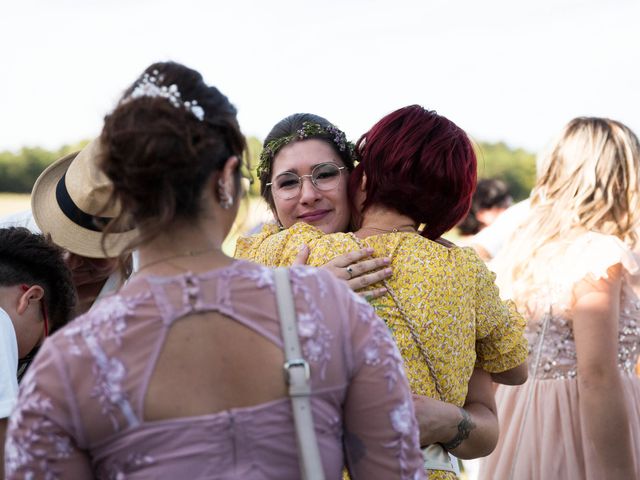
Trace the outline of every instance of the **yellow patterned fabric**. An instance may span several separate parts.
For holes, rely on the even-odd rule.
[[[408,321],[412,323],[433,365],[445,401],[462,406],[466,398],[468,382],[475,364],[489,372],[501,372],[517,366],[527,359],[528,348],[524,333],[525,322],[512,303],[501,301],[495,282],[495,276],[471,248],[448,248],[414,233],[387,233],[359,239],[352,233],[325,234],[309,224],[299,223],[282,232],[270,225],[257,235],[238,239],[235,256],[273,267],[291,265],[301,246],[306,243],[310,248],[309,265],[320,266],[338,255],[367,246],[373,248],[375,257],[390,256],[393,275],[387,282],[407,317],[403,315],[390,294],[370,301],[392,332],[405,362],[405,368],[413,393],[439,398],[433,379],[420,349],[412,337]],[[429,478],[452,479],[456,476],[450,472],[432,471]]]

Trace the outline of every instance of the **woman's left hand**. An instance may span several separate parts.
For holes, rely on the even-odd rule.
[[[383,287],[367,290],[362,290],[391,276],[393,270],[389,267],[390,261],[389,257],[376,258],[370,258],[373,253],[373,248],[365,248],[360,250],[350,252],[337,256],[320,267],[326,269],[337,278],[347,281],[350,288],[368,300],[379,297],[385,294],[387,290]],[[300,250],[293,263],[295,265],[305,265],[309,255],[309,246],[303,245]]]

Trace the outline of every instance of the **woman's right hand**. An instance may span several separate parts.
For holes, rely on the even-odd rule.
[[[390,261],[389,257],[374,258],[370,258],[373,253],[373,248],[365,248],[360,250],[349,252],[335,257],[320,267],[326,269],[337,278],[346,281],[351,289],[368,300],[382,296],[387,292],[385,287],[363,290],[391,276],[393,270],[389,267]],[[293,263],[295,265],[306,265],[309,254],[309,246],[303,245],[300,250]]]

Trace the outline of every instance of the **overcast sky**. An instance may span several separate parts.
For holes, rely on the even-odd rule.
[[[351,139],[360,135],[385,114],[407,104],[418,103],[450,118],[477,140],[498,141],[537,152],[568,120],[579,115],[607,116],[623,121],[640,134],[640,2],[633,0],[463,0],[291,0],[19,0],[0,0],[0,150],[36,145],[54,148],[99,134],[102,119],[125,89],[147,65],[157,60],[175,59],[202,72],[207,82],[221,89],[239,109],[239,119],[245,133],[263,138],[275,122],[292,112],[305,111],[323,115],[345,130]]]

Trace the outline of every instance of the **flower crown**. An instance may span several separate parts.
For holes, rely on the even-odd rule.
[[[137,84],[130,94],[124,100],[125,102],[131,100],[143,97],[159,97],[164,98],[177,108],[184,108],[193,114],[201,122],[204,118],[204,109],[200,106],[196,100],[186,101],[182,102],[181,94],[176,84],[172,84],[168,86],[162,85],[165,75],[159,74],[158,70],[153,70],[152,74],[144,73],[143,77]]]
[[[299,140],[324,136],[329,136],[331,141],[341,153],[347,151],[353,156],[355,148],[353,143],[347,141],[345,133],[336,127],[331,125],[325,127],[313,122],[306,121],[302,125],[302,127],[293,134],[282,137],[276,138],[267,143],[261,152],[257,172],[259,178],[264,173],[268,173],[274,158],[281,148],[295,140]]]

